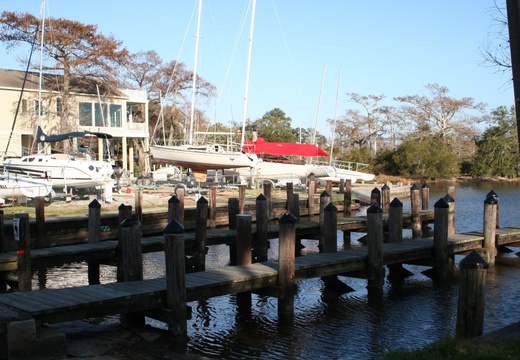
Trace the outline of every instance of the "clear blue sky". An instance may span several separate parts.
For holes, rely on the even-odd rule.
[[[301,0],[257,0],[247,116],[254,120],[275,107],[281,108],[293,121],[293,127],[313,127],[317,119],[319,132],[328,137],[330,131],[325,120],[334,117],[340,66],[342,70],[337,115],[341,116],[347,108],[355,108],[344,93],[353,92],[365,95],[386,95],[385,105],[393,105],[392,97],[425,93],[425,84],[437,83],[450,89],[449,95],[455,98],[470,97],[487,104],[489,110],[501,105],[511,106],[514,100],[510,74],[496,73],[495,69],[483,66],[481,48],[485,47],[494,25],[490,11],[494,4],[494,0],[372,1],[329,0],[319,1]],[[47,0],[47,16],[68,18],[87,24],[97,24],[99,32],[120,39],[131,52],[155,50],[164,61],[177,60],[185,63],[188,69],[193,69],[196,26],[196,0],[169,1],[103,0],[76,1],[66,0]],[[216,86],[221,95],[218,101],[206,105],[206,113],[209,118],[226,123],[232,118],[239,123],[243,117],[249,26],[250,18],[243,15],[251,0],[204,0],[199,51],[198,74]],[[39,16],[41,0],[1,0],[1,10],[29,12]],[[15,53],[6,54],[5,47],[0,47],[0,68],[24,69],[23,65],[17,62]],[[326,70],[320,108],[318,113],[322,77],[325,64]],[[180,50],[187,31],[186,41]],[[243,31],[239,28],[244,20]],[[23,52],[29,48],[18,48]],[[233,50],[237,42],[234,58]]]

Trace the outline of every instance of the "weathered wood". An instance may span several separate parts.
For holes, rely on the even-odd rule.
[[[491,190],[486,196],[486,198],[491,197],[495,199],[497,203],[496,210],[496,227],[498,228],[500,227],[500,223],[499,218],[500,220],[499,211],[499,197],[497,193],[493,190]]]
[[[228,212],[229,228],[232,229],[236,229],[236,216],[241,213],[240,210],[240,203],[238,198],[229,198],[228,201]]]
[[[95,199],[89,204],[88,221],[88,242],[92,244],[100,242],[101,210],[101,204]],[[89,261],[88,264],[88,280],[90,285],[99,284],[100,282],[100,271],[99,262],[95,261]]]
[[[496,197],[490,196],[485,199],[484,204],[484,222],[483,226],[484,238],[482,255],[489,266],[494,266],[495,262],[495,258],[497,254],[496,240],[496,236],[497,202]]]
[[[287,182],[286,185],[286,196],[288,200],[290,196],[291,195],[294,193],[294,186],[293,182]]]
[[[172,195],[168,201],[168,220],[169,222],[174,219],[177,221],[182,224],[181,221],[180,201],[178,197],[176,195]]]
[[[287,203],[287,208],[288,212],[296,217],[298,223],[299,221],[300,223],[300,209],[299,205],[300,201],[299,198],[299,194],[297,194],[293,193],[288,196]]]
[[[246,189],[246,185],[241,184],[240,186],[239,184],[239,212],[237,213],[245,213],[245,201]]]
[[[339,184],[339,192],[340,194],[344,193],[345,189],[345,179],[341,178]]]
[[[447,250],[448,242],[448,229],[449,205],[443,197],[434,204],[434,237],[433,252],[435,276],[441,280],[447,277],[449,263],[449,258]]]
[[[32,290],[32,275],[31,252],[30,242],[29,219],[29,215],[26,213],[15,214],[15,221],[18,225],[15,224],[15,233],[18,232],[18,236],[14,235],[16,239],[18,237],[18,248],[17,252],[18,272],[18,291],[28,291]]]
[[[39,196],[35,198],[35,208],[36,230],[36,247],[43,247],[43,242],[45,231],[45,201],[44,197]]]
[[[326,180],[326,187],[325,189],[326,191],[329,195],[331,198],[333,195],[333,193],[332,180]]]
[[[345,185],[343,201],[344,205],[344,217],[348,218],[352,216],[351,212],[352,196],[352,186],[351,181],[352,180],[349,179],[345,180]]]
[[[483,327],[485,300],[485,296],[486,274],[488,265],[476,251],[472,251],[459,263],[460,275],[456,329],[456,336],[459,338],[473,338],[483,335]]]
[[[187,309],[186,304],[187,300],[186,291],[186,283],[184,247],[184,228],[177,220],[173,219],[169,223],[164,229],[165,243],[166,282],[167,308],[170,313],[170,320],[168,324],[168,330],[176,337],[187,340]]]
[[[251,241],[252,225],[252,215],[240,214],[237,217],[237,256],[235,261],[235,265],[250,265],[252,262],[252,245]],[[241,292],[237,294],[237,303],[239,315],[242,317],[249,317],[251,314],[252,301],[250,292]]]
[[[185,196],[185,189],[184,187],[180,187],[176,189],[175,194],[179,200],[179,219],[178,221],[182,224],[184,224],[184,220]]]
[[[136,281],[143,280],[143,262],[141,244],[141,224],[137,221],[129,219],[125,219],[121,224],[122,230],[122,239],[121,243],[122,247],[122,256],[119,260],[119,265],[123,270],[123,281]]]
[[[279,223],[280,230],[279,247],[278,285],[281,287],[282,296],[278,300],[278,315],[281,322],[291,322],[294,315],[294,299],[295,287],[294,283],[295,275],[295,240],[296,236],[295,229],[295,225],[297,220],[292,214],[285,214],[280,218]]]
[[[374,202],[367,210],[367,277],[368,281],[367,288],[369,296],[378,296],[382,295],[384,282],[385,271],[383,263],[383,240],[384,236],[383,231],[383,213],[381,208]]]
[[[448,235],[452,235],[455,234],[455,199],[448,193],[449,194],[445,195],[444,199],[447,203],[449,208],[448,213],[448,218],[447,222],[448,226]]]
[[[319,213],[320,233],[323,234],[324,232],[324,224],[325,212],[324,210],[326,206],[330,203],[330,196],[328,192],[327,191],[323,191],[320,195],[319,204]],[[320,251],[323,251],[323,236],[319,236],[319,243],[318,248],[319,246]]]
[[[272,216],[272,190],[272,184],[269,182],[264,182],[263,187],[263,193],[267,201],[268,217],[269,220],[271,220]]]
[[[422,187],[421,185],[421,209],[423,210],[427,210],[429,209],[429,205],[430,191],[429,187],[426,183],[423,183]]]
[[[381,205],[381,192],[376,186],[371,192],[370,204],[373,205],[380,207]]]
[[[217,206],[216,187],[214,186],[210,186],[209,189],[209,226],[212,228],[216,227],[216,210]]]
[[[132,206],[128,205],[121,204],[118,208],[118,243],[117,254],[118,258],[122,258],[123,254],[122,253],[122,227],[121,225],[123,221],[128,219],[132,219]],[[118,266],[117,269],[117,281],[122,283],[123,279],[123,271],[122,267]]]
[[[387,213],[389,212],[390,200],[390,188],[386,183],[381,189],[381,193],[382,205],[383,213]]]
[[[337,207],[333,204],[329,202],[324,209],[324,220],[322,232],[323,234],[323,252],[337,252]]]
[[[314,176],[313,173],[309,180],[308,185],[308,204],[307,202],[308,214],[309,219],[311,222],[314,216],[314,211],[315,199],[314,199],[316,187],[315,184]]]
[[[207,233],[208,211],[208,207],[209,209],[207,198],[201,197],[197,202],[196,220],[195,235],[195,255],[196,259],[194,267],[194,271],[204,271],[205,269],[206,258],[207,248]]]
[[[143,210],[142,206],[143,200],[143,194],[141,189],[137,189],[139,190],[135,193],[135,216],[136,220],[140,223],[142,223],[143,217]]]
[[[420,191],[418,187],[414,184],[410,189],[411,212],[412,214],[412,237],[417,238],[421,237],[422,225],[420,216],[421,204]]]
[[[260,194],[256,199],[256,232],[255,236],[254,257],[255,262],[262,262],[267,261],[269,244],[268,235],[269,216],[268,215],[268,205],[267,200],[263,194]]]

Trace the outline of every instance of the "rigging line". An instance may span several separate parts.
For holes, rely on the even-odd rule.
[[[192,145],[193,143],[193,130],[195,110],[196,91],[197,73],[198,58],[198,54],[200,35],[200,30],[202,7],[202,0],[199,0],[197,23],[196,40],[195,48],[194,65],[193,72],[192,91],[192,95],[190,115],[189,143],[187,144]]]
[[[284,32],[277,8],[276,8],[274,0],[272,0],[272,2],[275,13],[282,36],[286,50],[287,51],[292,70],[295,77],[299,92],[302,102],[304,106],[307,106],[307,103],[304,97],[301,85],[300,84],[295,68],[286,38]]]
[[[331,138],[331,148],[330,152],[329,165],[332,164],[335,135],[337,116],[337,111],[339,98],[340,88],[342,69],[340,65],[339,72],[338,81],[336,99],[335,109],[334,114],[334,118],[332,131]]]

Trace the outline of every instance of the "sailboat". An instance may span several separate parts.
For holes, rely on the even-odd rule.
[[[159,162],[189,168],[194,171],[218,170],[240,168],[249,168],[253,166],[256,160],[256,156],[252,154],[248,154],[242,151],[237,151],[229,150],[228,147],[220,144],[193,144],[194,107],[196,91],[197,69],[198,41],[200,37],[200,24],[202,4],[202,0],[199,0],[197,32],[196,36],[195,57],[193,77],[192,99],[189,138],[188,144],[176,146],[162,145],[150,145],[150,151],[154,159]],[[251,59],[251,50],[254,25],[254,17],[256,4],[256,0],[253,0],[250,35],[249,41],[248,73]],[[242,127],[242,139],[241,146],[244,143],[245,123],[244,119]],[[246,94],[245,99],[247,99],[248,81],[246,83]],[[247,111],[245,105],[244,113]]]
[[[30,198],[40,197],[49,195],[52,189],[51,183],[45,179],[34,179],[21,175],[13,174],[7,171],[0,174],[0,199],[16,198],[20,196],[24,196]],[[0,201],[3,205],[5,201]]]
[[[97,161],[92,159],[86,148],[79,148],[75,154],[49,154],[43,152],[41,144],[73,139],[90,135],[105,139],[112,138],[108,134],[83,131],[78,131],[57,135],[46,135],[41,128],[43,73],[42,66],[43,60],[45,0],[42,1],[42,16],[40,53],[38,113],[38,122],[35,140],[38,145],[38,153],[17,158],[4,159],[3,166],[6,171],[35,178],[40,178],[42,173],[50,180],[53,189],[64,189],[65,193],[74,189],[91,188],[104,186],[107,198],[111,197],[112,186],[114,182],[111,178],[113,171],[111,163],[104,160]]]

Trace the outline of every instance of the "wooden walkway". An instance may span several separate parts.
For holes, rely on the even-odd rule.
[[[94,285],[62,289],[54,289],[0,294],[0,304],[23,312],[42,322],[51,323],[69,321],[110,314],[159,310],[166,307],[166,279],[152,279],[150,280]],[[278,264],[273,261],[242,266],[234,266],[186,275],[187,300],[190,301],[246,291],[252,291],[276,287],[278,282]],[[367,262],[367,248],[361,247],[330,253],[322,253],[298,257],[295,261],[295,280],[334,275],[348,275],[348,273],[366,270]],[[388,243],[383,245],[383,264],[405,263],[432,258],[433,238],[427,238],[406,241],[399,243]],[[482,247],[483,232],[475,231],[464,234],[456,234],[449,237],[448,253],[455,254]],[[520,242],[520,226],[497,229],[496,239],[497,245],[504,246]]]

